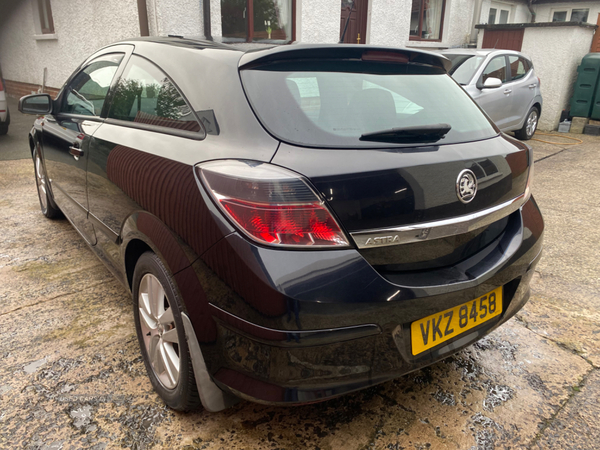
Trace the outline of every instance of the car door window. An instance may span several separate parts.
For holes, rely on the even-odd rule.
[[[115,53],[102,56],[94,60],[76,75],[66,87],[64,99],[60,111],[61,113],[94,116],[99,116],[101,112],[114,76],[121,61],[124,55],[121,53]]]
[[[511,82],[522,78],[529,72],[530,66],[528,61],[522,57],[514,56],[509,56],[509,62],[511,69]]]
[[[109,118],[143,124],[195,132],[199,132],[201,128],[192,110],[168,76],[152,63],[141,57],[133,55],[127,65],[116,87],[115,92],[108,115]]]
[[[489,78],[496,78],[500,79],[504,84],[507,80],[506,60],[504,56],[500,56],[493,58],[483,71],[482,78],[482,84]]]

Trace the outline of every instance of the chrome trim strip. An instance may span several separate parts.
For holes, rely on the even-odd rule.
[[[372,248],[427,241],[466,233],[491,224],[505,217],[518,210],[528,199],[528,195],[525,193],[511,200],[491,208],[474,213],[449,219],[406,226],[353,232],[349,233],[359,248]]]

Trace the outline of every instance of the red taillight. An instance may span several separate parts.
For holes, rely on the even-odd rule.
[[[324,203],[299,175],[279,167],[268,164],[233,160],[211,162],[197,166],[198,173],[203,183],[226,215],[248,236],[259,243],[276,246],[313,247],[348,246],[348,242],[343,232]]]
[[[3,83],[1,77],[0,79],[0,91],[3,91],[4,89]]]

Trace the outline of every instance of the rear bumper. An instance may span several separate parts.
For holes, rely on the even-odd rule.
[[[215,290],[213,280],[207,284],[213,286],[209,296],[212,316],[217,326],[214,338],[201,345],[209,373],[220,387],[246,399],[268,403],[302,403],[318,401],[377,384],[429,365],[473,343],[513,316],[529,299],[529,282],[542,250],[543,220],[533,198],[514,214],[504,233],[485,249],[454,267],[413,274],[381,275],[354,250],[303,252],[285,252],[256,247],[234,233],[209,250],[194,267],[206,284],[206,272],[214,272],[227,283]],[[485,294],[499,286],[504,286],[503,313],[498,317],[416,356],[411,353],[410,324],[415,320],[461,304]]]

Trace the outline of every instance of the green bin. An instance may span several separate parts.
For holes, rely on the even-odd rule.
[[[600,120],[600,77],[599,77],[596,90],[595,96],[593,102],[592,109],[590,117],[596,120]]]
[[[583,59],[577,70],[578,76],[574,88],[574,92],[571,101],[571,106],[570,115],[574,117],[590,117],[591,115],[595,100],[594,99],[596,96],[596,101],[600,102],[598,85],[600,81],[600,53],[588,53]],[[597,105],[597,110],[597,114],[600,114],[600,105]]]

